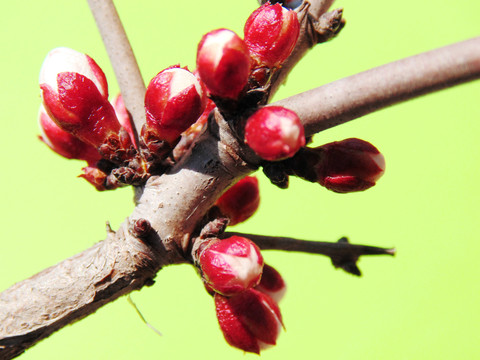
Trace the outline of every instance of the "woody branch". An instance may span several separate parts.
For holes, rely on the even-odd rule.
[[[251,154],[245,156],[244,145],[238,141],[217,111],[216,121],[212,118],[208,129],[196,143],[194,152],[190,152],[184,159],[164,175],[151,177],[144,187],[139,187],[137,193],[137,207],[117,232],[108,234],[108,238],[87,250],[11,287],[0,294],[0,357],[7,359],[16,356],[32,345],[69,323],[86,316],[105,304],[124,294],[148,284],[162,266],[189,261],[188,251],[191,246],[190,242],[206,212],[227,187],[256,169],[260,161]],[[477,39],[444,48],[441,55],[431,52],[406,60],[401,72],[396,70],[396,66],[370,70],[369,76],[378,79],[377,74],[387,75],[392,84],[401,84],[406,77],[410,82],[408,87],[397,85],[395,92],[384,91],[389,86],[387,82],[378,90],[371,86],[368,95],[374,99],[368,102],[368,106],[358,104],[358,98],[349,98],[347,94],[360,94],[364,89],[365,74],[330,86],[337,90],[329,95],[333,101],[323,103],[321,107],[315,106],[327,98],[325,86],[311,92],[311,102],[306,102],[303,96],[286,99],[279,103],[297,111],[310,134],[352,119],[385,106],[416,96],[477,78],[480,72],[480,53]],[[430,80],[432,74],[425,64],[441,64],[441,71],[437,71],[433,85]],[[277,247],[287,250],[292,249],[292,243],[283,242],[284,246]],[[441,62],[440,57],[457,60]],[[322,123],[325,118],[331,119],[327,126]],[[139,223],[149,223],[147,227],[137,227]],[[339,89],[348,91],[345,96]],[[304,26],[302,36],[307,36]],[[326,2],[314,2],[317,6]],[[343,104],[340,108],[337,101]]]

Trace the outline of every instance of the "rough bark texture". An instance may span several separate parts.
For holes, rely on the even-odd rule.
[[[131,235],[128,230],[128,222],[125,222],[118,231],[109,233],[106,239],[96,244],[89,249],[14,285],[0,294],[0,359],[6,359],[16,356],[35,343],[68,324],[92,313],[98,308],[122,295],[140,288],[150,281],[164,264],[164,249],[152,247]]]

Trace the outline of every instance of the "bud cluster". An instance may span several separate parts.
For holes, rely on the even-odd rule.
[[[103,72],[93,59],[86,55],[67,48],[58,48],[51,51],[47,56],[42,66],[39,79],[43,103],[38,116],[41,133],[41,138],[52,150],[69,159],[78,159],[87,161],[88,165],[81,176],[91,183],[99,190],[118,187],[119,183],[113,178],[107,181],[108,173],[114,166],[123,166],[133,159],[135,151],[130,135],[131,129],[122,127],[117,117],[115,109],[108,100],[108,90],[106,78]]]
[[[106,78],[99,66],[88,56],[67,48],[58,48],[48,54],[40,73],[40,83],[43,105],[39,110],[40,139],[54,151],[66,158],[87,161],[81,176],[99,190],[113,189],[126,184],[142,185],[150,175],[160,175],[190,151],[195,151],[194,143],[205,128],[213,124],[219,114],[228,122],[239,143],[250,147],[244,154],[257,155],[266,173],[274,183],[288,185],[288,175],[294,175],[319,184],[335,192],[343,193],[364,190],[374,185],[386,169],[383,155],[372,145],[360,139],[348,139],[314,148],[305,147],[307,141],[302,123],[295,112],[279,106],[266,106],[273,76],[292,53],[298,39],[300,27],[296,12],[290,9],[300,5],[299,0],[266,3],[253,12],[245,23],[243,39],[229,29],[217,29],[203,36],[197,48],[196,70],[192,72],[177,65],[162,70],[149,82],[144,99],[146,122],[138,135],[132,125],[132,120],[120,95],[109,102]],[[249,219],[258,210],[260,198],[257,177],[247,176],[239,181],[218,198],[206,218],[217,217],[210,228],[202,230],[193,251],[193,261],[208,291],[214,298],[218,321],[226,341],[231,345],[248,352],[258,353],[266,347],[275,344],[283,324],[278,304],[286,289],[285,282],[276,270],[265,263],[257,245],[245,237],[233,236],[223,239],[216,238],[226,225],[235,225]]]
[[[258,247],[249,239],[238,236],[234,236],[221,240],[215,238],[209,239],[201,245],[196,258],[196,263],[207,290],[214,298],[216,312],[220,327],[227,342],[231,345],[248,352],[258,353],[268,345],[274,345],[283,325],[278,303],[285,290],[285,284],[279,273],[270,266],[264,264],[263,258]]]
[[[253,84],[266,83],[258,80],[259,73],[265,78],[267,73],[280,67],[292,52],[299,35],[299,22],[296,13],[277,4],[266,3],[253,12],[245,23],[243,40],[235,33],[226,29],[220,29],[212,31],[203,36],[198,46],[197,53],[197,70],[201,79],[205,84],[211,96],[235,100],[244,95],[249,89],[249,79],[253,77]]]

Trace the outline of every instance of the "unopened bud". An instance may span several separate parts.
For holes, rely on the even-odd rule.
[[[47,112],[54,122],[61,128],[93,146],[98,147],[112,134],[117,134],[121,128],[113,108],[108,101],[108,93],[106,79],[102,71],[94,61],[86,55],[67,48],[58,48],[51,51],[47,56],[42,66],[40,74],[40,85],[44,105]]]
[[[278,303],[283,297],[286,291],[286,284],[279,272],[274,268],[268,264],[264,264],[262,276],[260,283],[255,287],[255,289],[271,297],[274,301]]]
[[[253,176],[247,176],[239,181],[231,187],[217,200],[215,204],[225,216],[229,218],[230,222],[229,223],[230,226],[235,225],[246,220],[253,215],[258,208],[260,200],[258,182],[257,178]]]
[[[213,290],[224,295],[233,295],[255,286],[259,283],[261,277],[263,266],[263,258],[258,247],[251,241],[245,238],[237,236],[233,236],[229,238],[221,240],[212,240],[200,254],[198,261],[202,276],[206,284]]]
[[[250,71],[251,61],[248,49],[244,41],[232,31],[225,29],[219,29],[210,32],[203,36],[198,46],[197,55],[197,70],[201,79],[205,84],[211,94],[220,97],[236,99],[241,91],[247,83]]]
[[[350,138],[341,141],[329,143],[313,149],[307,148],[289,161],[289,164],[294,174],[309,181],[316,182],[330,190],[339,193],[344,193],[362,191],[372,187],[383,174],[385,170],[385,160],[383,156],[375,146],[363,140],[355,138]]]
[[[350,138],[345,140],[337,142],[333,142],[322,146],[324,153],[324,159],[317,168],[317,172],[319,176],[318,181],[321,185],[332,191],[343,193],[365,190],[373,186],[378,179],[382,176],[385,170],[385,161],[384,157],[375,146],[365,141],[355,138]]]
[[[77,138],[73,135],[61,129],[50,117],[46,112],[43,106],[40,106],[38,117],[39,125],[42,134],[39,137],[50,149],[62,156],[69,159],[75,159],[84,160],[91,164],[95,163],[101,158],[96,148],[91,145],[84,142]]]
[[[254,289],[250,289],[231,297],[226,297],[216,293],[214,297],[217,317],[221,329],[226,340],[230,345],[245,351],[259,354],[261,350],[276,344],[277,339],[283,326],[281,314],[277,304],[267,295]]]
[[[304,128],[295,112],[285,108],[277,106],[268,106],[257,110],[247,121],[245,129],[245,141],[254,151],[257,155],[266,160],[273,161],[282,160],[293,156],[299,149],[305,145]]]
[[[247,20],[244,29],[244,38],[252,57],[256,62],[257,66],[278,67],[284,62],[291,53],[297,41],[299,34],[300,25],[295,11],[287,9],[278,4],[271,5],[266,3],[253,12]]]
[[[146,119],[146,125],[148,130],[154,132],[158,138],[172,144],[180,137],[181,133],[191,126],[197,120],[204,110],[205,104],[205,96],[201,85],[194,74],[185,69],[178,67],[171,67],[162,71],[154,77],[148,85],[145,97]]]

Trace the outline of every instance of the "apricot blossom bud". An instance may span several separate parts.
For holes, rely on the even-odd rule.
[[[43,106],[40,106],[38,117],[39,125],[41,133],[39,137],[51,150],[68,159],[75,159],[84,160],[90,163],[95,163],[101,158],[96,148],[80,140],[73,135],[61,129],[50,117],[46,112]]]
[[[299,149],[305,145],[305,141],[304,128],[295,112],[285,108],[277,106],[270,106],[261,108],[248,118],[245,129],[245,141],[256,154],[265,160],[274,161],[282,160],[293,156]]]
[[[340,141],[329,143],[321,146],[323,153],[322,160],[316,168],[319,184],[334,192],[343,193],[359,191],[365,190],[373,186],[378,179],[382,176],[385,170],[385,161],[384,157],[375,146],[365,141],[355,138],[351,138]]]
[[[375,146],[363,140],[356,138],[351,138],[326,144],[316,148],[304,148],[296,155],[292,158],[288,160],[287,165],[293,174],[311,182],[317,182],[328,189],[338,193],[344,193],[362,191],[372,187],[375,183],[383,174],[385,170],[385,160],[383,156]]]
[[[219,97],[236,99],[241,91],[247,83],[250,71],[251,61],[248,49],[244,41],[232,31],[227,29],[219,29],[210,32],[203,36],[198,46],[197,55],[197,72],[211,94]]]
[[[150,82],[147,88],[145,97],[146,119],[146,125],[149,130],[154,132],[158,138],[172,144],[180,137],[181,133],[191,126],[197,120],[204,110],[206,98],[201,84],[195,76],[189,71],[183,68],[177,66],[165,69],[156,75]]]
[[[216,239],[211,241],[201,253],[198,259],[198,264],[200,268],[202,276],[206,284],[213,290],[218,293],[228,296],[244,291],[255,286],[259,283],[262,274],[263,264],[263,258],[258,247],[251,240],[238,236],[233,236],[229,238],[221,240]]]
[[[286,284],[279,272],[274,268],[268,264],[264,264],[262,276],[260,283],[255,287],[256,290],[261,292],[271,297],[274,301],[278,303],[283,297],[286,291]]]
[[[254,11],[246,21],[244,29],[244,39],[250,52],[251,56],[255,61],[257,66],[265,66],[270,68],[279,67],[287,58],[291,53],[298,39],[300,27],[296,12],[283,7],[278,3],[273,5],[266,3]]]
[[[86,55],[67,48],[56,48],[49,53],[43,63],[40,74],[40,85],[44,105],[47,112],[52,119],[59,127],[86,142],[96,147],[101,146],[111,134],[117,134],[121,128],[113,109],[108,100],[108,92],[106,78],[99,66],[91,58]]]
[[[215,205],[218,207],[222,214],[229,218],[229,226],[235,225],[246,220],[253,215],[258,208],[260,200],[258,183],[258,179],[253,176],[246,176],[231,187],[216,201]]]
[[[248,290],[231,297],[226,297],[219,294],[214,294],[217,318],[222,332],[226,340],[230,345],[245,351],[259,354],[261,350],[275,344],[278,337],[283,326],[281,314],[277,304],[267,295],[259,291],[252,289]]]

